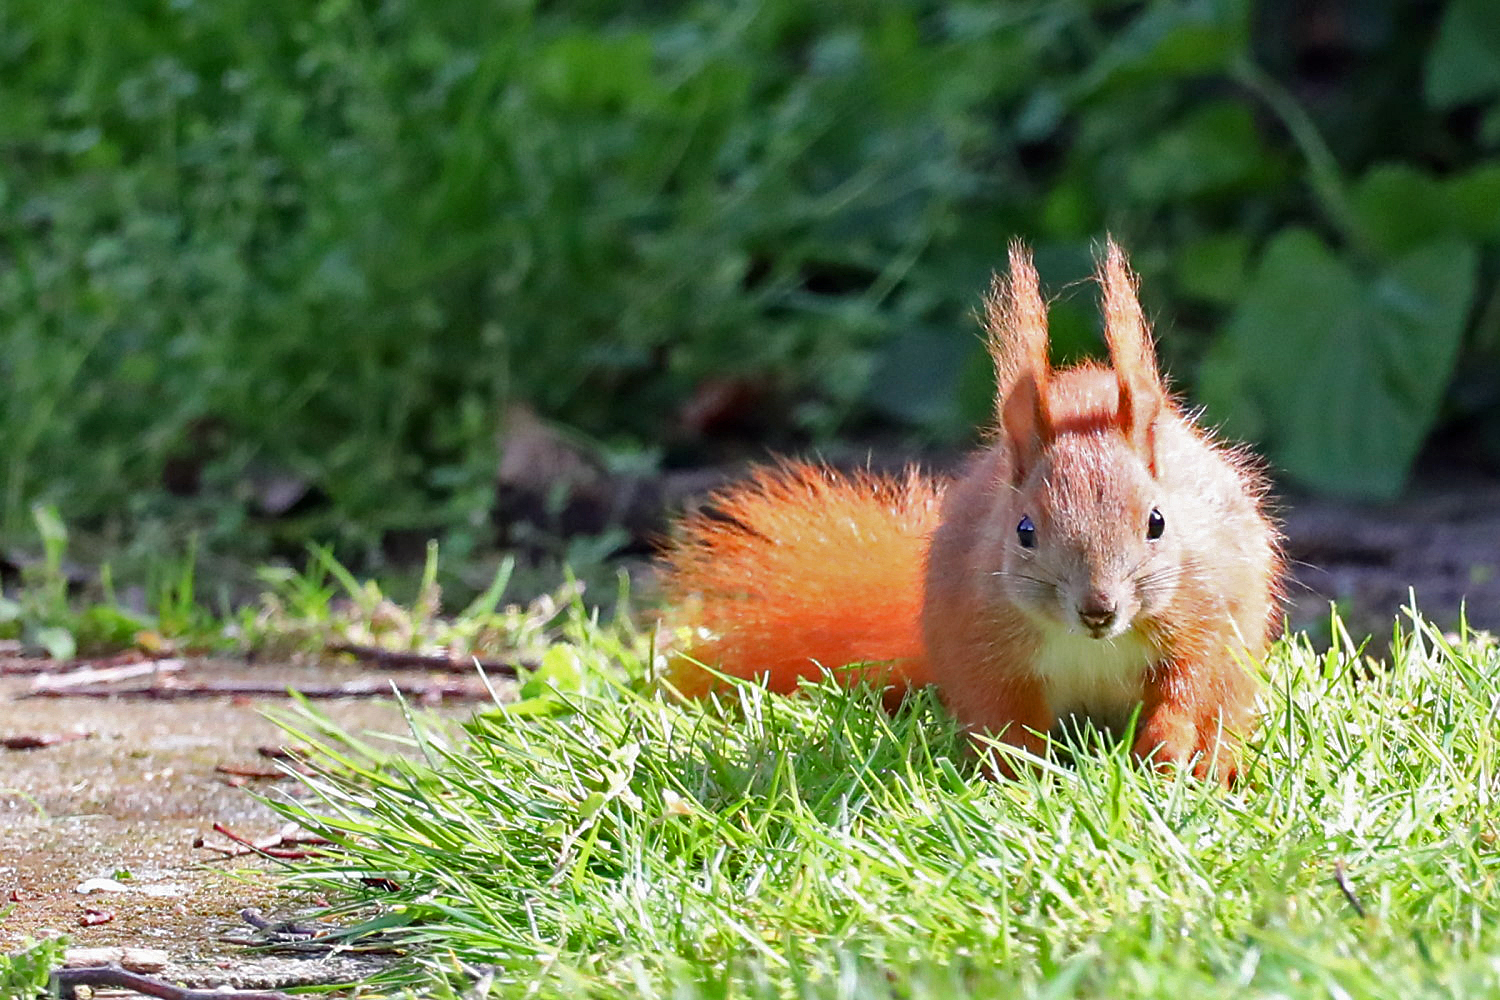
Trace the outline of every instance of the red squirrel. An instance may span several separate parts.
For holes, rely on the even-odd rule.
[[[1257,691],[1246,660],[1263,655],[1279,621],[1281,570],[1277,533],[1265,513],[1266,483],[1247,454],[1214,441],[1169,395],[1157,371],[1154,347],[1125,256],[1111,239],[1097,270],[1110,367],[1088,362],[1057,370],[1048,363],[1047,311],[1028,250],[1011,246],[1008,277],[996,277],[985,305],[988,340],[997,375],[996,421],[991,441],[949,485],[908,473],[903,479],[844,473],[801,462],[761,468],[682,521],[664,558],[663,589],[672,623],[686,626],[687,642],[672,654],[671,677],[684,694],[704,693],[712,681],[697,663],[786,692],[829,669],[858,665],[839,677],[887,681],[896,690],[932,683],[963,728],[1039,753],[1057,723],[1077,714],[1116,727],[1138,712],[1133,753],[1159,767],[1188,766],[1199,776],[1233,780]]]

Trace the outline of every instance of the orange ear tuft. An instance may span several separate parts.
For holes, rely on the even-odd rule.
[[[995,366],[997,385],[997,420],[1014,456],[1014,475],[1023,478],[1038,453],[1052,437],[1053,430],[1048,407],[1048,389],[1051,372],[1048,356],[1047,310],[1029,250],[1019,241],[1010,243],[1008,276],[996,275],[985,303],[989,350]]]
[[[1025,373],[1036,373],[1040,384],[1044,387],[1049,369],[1047,342],[1047,306],[1040,293],[1039,281],[1029,250],[1019,241],[1013,241],[1009,248],[1009,272],[1007,276],[995,275],[985,303],[985,315],[988,347],[995,367],[999,403],[997,416],[1003,420],[1004,400],[1010,393],[1014,383]]]
[[[1119,389],[1117,419],[1121,429],[1154,470],[1153,427],[1165,400],[1165,392],[1157,370],[1151,334],[1138,300],[1136,279],[1130,269],[1124,253],[1112,238],[1108,238],[1098,277],[1103,289],[1102,306],[1105,336]]]

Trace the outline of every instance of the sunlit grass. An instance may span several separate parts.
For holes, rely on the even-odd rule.
[[[1294,639],[1275,649],[1264,717],[1244,781],[1232,792],[1140,770],[1121,747],[1086,734],[1070,754],[1040,764],[1022,781],[983,780],[933,697],[924,692],[891,716],[873,691],[820,686],[788,699],[741,685],[726,702],[680,704],[649,689],[649,639],[620,626],[603,629],[578,612],[557,651],[578,669],[554,673],[564,690],[533,683],[526,700],[486,711],[463,731],[415,718],[404,742],[360,741],[305,716],[293,723],[319,747],[311,797],[279,808],[342,845],[341,852],[298,867],[292,881],[317,886],[351,919],[397,932],[407,951],[385,988],[438,996],[475,988],[490,996],[696,997],[1199,996],[1489,996],[1500,990],[1500,822],[1495,731],[1500,727],[1500,656],[1493,638],[1443,635],[1424,624],[1397,638],[1388,669],[1365,662],[1345,645],[1323,654]]]

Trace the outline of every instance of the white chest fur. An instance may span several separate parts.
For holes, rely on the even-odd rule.
[[[1106,641],[1059,629],[1046,632],[1032,668],[1043,682],[1050,707],[1059,719],[1072,714],[1085,715],[1107,724],[1127,718],[1142,698],[1144,679],[1155,650],[1133,630]]]

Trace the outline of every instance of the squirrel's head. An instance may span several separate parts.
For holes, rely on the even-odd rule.
[[[998,372],[1000,446],[1007,456],[995,531],[1003,556],[996,577],[1008,599],[1042,624],[1102,639],[1116,638],[1167,603],[1175,589],[1180,554],[1174,536],[1171,498],[1162,495],[1156,471],[1156,431],[1169,406],[1156,368],[1153,347],[1123,252],[1110,240],[1099,273],[1111,368],[1088,364],[1054,372],[1047,359],[1046,309],[1029,256],[1020,246],[1012,246],[1010,278],[997,281],[989,303],[991,346]]]
[[[1042,624],[1101,639],[1111,639],[1129,630],[1141,619],[1162,610],[1175,591],[1180,555],[1170,497],[1164,496],[1152,471],[1125,436],[1109,428],[1061,433],[1042,450],[1019,482],[1009,484],[1001,522],[992,526],[1003,546],[998,579],[1009,600]]]

